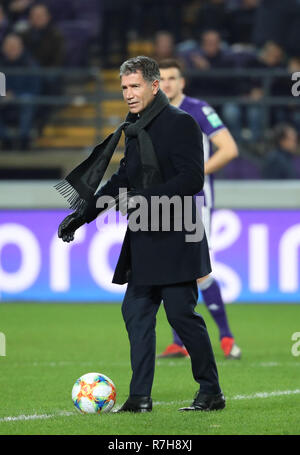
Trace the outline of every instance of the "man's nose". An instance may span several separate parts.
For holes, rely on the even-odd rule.
[[[131,89],[127,89],[126,97],[129,101],[132,97],[133,99],[133,93]]]

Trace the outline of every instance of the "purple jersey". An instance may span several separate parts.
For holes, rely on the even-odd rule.
[[[210,139],[212,136],[225,127],[221,119],[215,111],[207,102],[186,96],[185,96],[179,108],[188,113],[197,121],[203,134],[203,139],[204,161],[205,163],[210,158],[213,152],[213,145]],[[204,195],[205,201],[205,205],[212,209],[214,200],[213,174],[205,175],[205,179],[203,191],[198,194],[200,195]]]

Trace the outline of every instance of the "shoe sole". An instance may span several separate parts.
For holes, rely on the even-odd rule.
[[[139,409],[137,410],[116,410],[112,412],[115,413],[123,413],[127,412],[132,413],[143,413],[150,412],[153,410],[151,409]]]
[[[225,402],[221,402],[223,403],[216,404],[212,404],[209,408],[193,407],[194,406],[183,408],[181,408],[177,411],[204,411],[202,412],[216,411],[221,410],[225,408],[226,404]]]
[[[233,345],[233,346],[229,354],[224,356],[229,359],[234,359],[239,360],[241,358],[241,354],[242,354],[241,350],[237,345]]]
[[[230,359],[240,360],[241,358],[241,356],[242,354],[240,350],[239,352],[235,354],[230,353],[226,356],[225,354],[225,358]]]
[[[188,358],[189,356],[179,353],[174,354],[160,355],[159,354],[156,358],[158,359],[165,358]]]
[[[230,359],[240,360],[241,358],[241,354],[237,355],[228,354],[230,355],[226,356],[225,357],[225,358]]]

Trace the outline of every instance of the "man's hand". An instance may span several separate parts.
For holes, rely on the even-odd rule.
[[[257,87],[252,89],[249,95],[249,98],[254,101],[259,101],[264,95],[264,91],[260,88]]]
[[[58,231],[58,237],[63,239],[62,240],[65,242],[69,242],[68,243],[74,240],[74,235],[76,230],[85,223],[84,211],[82,210],[78,210],[69,215],[63,220],[59,226]]]
[[[211,65],[210,65],[209,61],[199,54],[194,53],[191,55],[191,59],[196,68],[203,70],[205,70],[209,69]]]

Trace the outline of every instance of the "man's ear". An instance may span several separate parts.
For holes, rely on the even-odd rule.
[[[158,93],[159,89],[159,80],[155,80],[152,84],[152,86],[153,94],[156,95]]]

